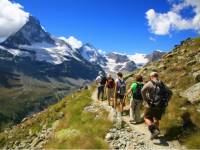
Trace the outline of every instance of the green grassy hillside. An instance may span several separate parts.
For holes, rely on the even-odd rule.
[[[173,92],[173,96],[170,102],[166,112],[164,116],[161,121],[161,129],[169,139],[178,139],[189,148],[200,148],[200,119],[200,90],[195,93],[199,94],[199,98],[193,103],[189,98],[182,96],[185,91],[186,90],[196,84],[197,88],[199,83],[198,75],[200,70],[200,38],[194,39],[189,39],[182,41],[180,45],[175,46],[175,48],[169,53],[163,56],[163,57],[160,61],[150,63],[138,70],[132,73],[135,74],[140,74],[144,76],[146,81],[148,81],[150,72],[155,70],[159,72],[160,76],[160,79],[164,81],[169,87]],[[132,79],[133,80],[129,74],[129,85]],[[191,96],[194,95],[193,90],[191,90]]]
[[[8,131],[0,133],[0,148],[4,147],[6,144],[10,148],[16,148],[18,141],[27,141],[27,138],[30,139],[35,135],[39,135],[39,133],[43,132],[43,129],[53,128],[53,132],[49,138],[47,143],[43,146],[46,148],[56,148],[54,149],[67,148],[71,149],[74,148],[79,148],[90,149],[94,148],[107,149],[109,145],[105,142],[104,138],[108,129],[113,125],[108,119],[108,115],[106,111],[100,108],[97,112],[90,112],[84,111],[85,107],[90,105],[92,102],[91,96],[93,89],[88,90],[83,90],[70,95],[66,97],[61,101],[56,104],[49,107],[48,108],[32,117],[30,117],[24,122],[14,127]],[[28,145],[32,145],[32,140]],[[30,148],[25,146],[22,148]]]

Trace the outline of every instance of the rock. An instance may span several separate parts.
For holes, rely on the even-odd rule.
[[[58,120],[56,120],[52,125],[52,130],[55,130],[58,126],[60,121]]]
[[[170,58],[174,56],[174,53],[170,52],[172,53],[170,53],[163,55],[163,58]]]
[[[28,120],[28,117],[24,117],[26,118],[22,119],[21,123],[22,123]]]
[[[188,109],[186,107],[182,107],[180,108],[182,111],[186,111]]]
[[[191,60],[193,61],[189,61],[187,64],[187,66],[190,66],[196,64],[197,61],[195,60]]]
[[[108,141],[112,140],[114,136],[113,135],[112,133],[107,133],[106,137],[104,138]]]
[[[36,147],[39,143],[43,141],[43,140],[37,137],[38,138],[35,138],[31,144],[31,147]]]
[[[57,119],[62,119],[64,117],[64,113],[63,112],[59,112],[57,117],[59,118]]]
[[[200,102],[200,83],[198,83],[189,88],[185,91],[181,93],[180,92],[180,96],[181,96],[185,98],[187,98],[188,101],[193,104],[199,102]]]
[[[193,73],[193,76],[196,82],[200,82],[200,70],[198,71]]]

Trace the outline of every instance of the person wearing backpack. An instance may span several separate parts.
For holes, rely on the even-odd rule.
[[[98,88],[97,97],[99,101],[101,99],[103,102],[104,96],[104,88],[107,80],[105,76],[102,71],[99,71],[98,75],[96,79],[96,83],[98,86]]]
[[[112,102],[112,107],[113,105],[113,100],[114,92],[115,82],[111,75],[112,74],[109,74],[106,82],[106,90],[107,98],[109,106],[110,106],[111,100]]]
[[[125,100],[126,88],[126,83],[124,79],[123,78],[123,74],[120,72],[117,73],[117,78],[115,82],[115,94],[114,107],[116,110],[117,104],[118,99],[120,103],[120,112],[123,113],[123,108],[125,104]]]
[[[131,84],[131,86],[128,91],[126,95],[127,97],[131,92],[132,94],[132,99],[130,101],[130,123],[135,124],[140,123],[141,121],[140,111],[143,100],[141,92],[141,88],[142,89],[144,85],[143,82],[143,77],[140,75],[136,75],[136,81]]]
[[[164,112],[172,95],[172,93],[166,85],[160,80],[157,72],[152,72],[150,75],[150,81],[147,82],[142,89],[142,96],[144,100],[146,103],[144,114],[144,120],[147,125],[149,130],[151,133],[151,140],[152,140],[157,137],[160,133],[159,126],[159,120],[161,120],[162,115]]]

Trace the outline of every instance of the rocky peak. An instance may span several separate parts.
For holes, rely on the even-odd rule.
[[[54,44],[54,40],[51,38],[50,34],[45,31],[41,25],[39,21],[39,20],[34,17],[30,15],[29,18],[29,19],[25,25],[18,31],[14,34],[9,37],[2,43],[3,46],[10,47],[18,47],[20,45],[31,45],[35,43],[43,43]]]
[[[106,58],[97,51],[99,50],[92,45],[93,44],[87,43],[83,45],[79,50],[80,54],[87,60],[91,62],[94,62],[101,65],[105,65],[105,62],[107,62]]]
[[[126,55],[115,53],[112,52],[112,53],[107,54],[107,56],[110,60],[111,59],[115,60],[116,63],[123,63],[129,61],[129,59]]]
[[[145,57],[149,60],[149,62],[160,60],[159,59],[165,54],[167,53],[161,51],[155,50],[156,51],[152,51],[154,52],[150,54]]]

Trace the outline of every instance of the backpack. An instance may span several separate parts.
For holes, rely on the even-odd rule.
[[[150,102],[150,106],[157,107],[166,107],[168,105],[168,101],[169,101],[171,94],[169,90],[168,92],[168,88],[167,90],[163,82],[160,82],[160,84],[158,84],[153,81],[151,81],[152,83],[155,87],[154,95],[152,101]]]
[[[132,89],[132,95],[134,99],[138,100],[142,100],[142,98],[143,100],[141,91],[144,85],[142,84],[136,83],[136,88],[134,92]]]
[[[100,84],[103,85],[105,85],[107,80],[108,79],[104,76],[101,76]]]
[[[117,84],[117,89],[118,87],[117,93],[120,95],[125,95],[126,91],[126,84],[124,80],[120,81],[122,80],[118,79]]]
[[[112,77],[111,79],[107,79],[107,88],[111,88],[110,89],[114,88],[115,82],[114,84],[114,79]]]

